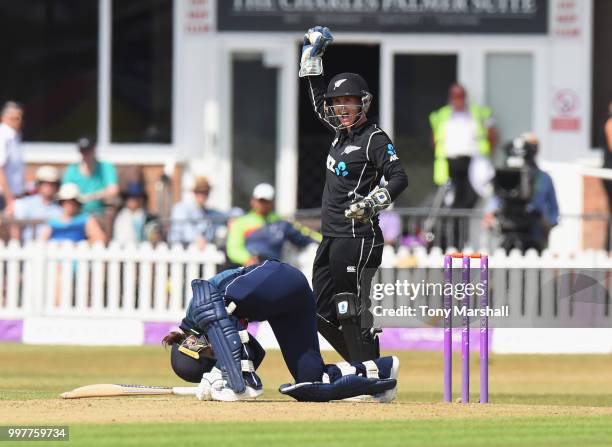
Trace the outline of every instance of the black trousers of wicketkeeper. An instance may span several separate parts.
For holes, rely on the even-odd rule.
[[[313,267],[313,287],[317,302],[318,323],[319,331],[344,358],[349,361],[355,361],[349,354],[344,338],[338,329],[341,325],[338,319],[334,298],[336,294],[347,292],[354,293],[358,299],[360,319],[360,325],[366,338],[374,336],[372,332],[373,318],[369,310],[371,304],[370,295],[371,282],[377,269],[381,265],[384,241],[380,230],[377,226],[373,237],[324,237],[317,251]],[[379,356],[377,339],[373,341],[376,345],[375,352],[372,358]]]

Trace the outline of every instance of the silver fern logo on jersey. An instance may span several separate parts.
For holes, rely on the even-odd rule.
[[[361,146],[348,145],[343,151],[342,154],[348,155],[349,154],[362,148],[361,147]]]

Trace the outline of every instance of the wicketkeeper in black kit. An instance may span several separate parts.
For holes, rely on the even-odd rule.
[[[323,77],[322,57],[326,46],[334,40],[328,28],[316,26],[305,33],[299,74],[305,81],[307,92],[317,117],[334,135],[327,159],[326,181],[322,199],[322,229],[323,239],[318,249],[313,268],[313,287],[317,302],[317,316],[318,330],[347,361],[363,361],[379,357],[378,329],[373,328],[369,294],[372,278],[381,261],[384,241],[378,222],[378,213],[388,207],[408,185],[408,180],[390,138],[374,123],[368,121],[366,114],[373,99],[366,82],[359,74],[342,73],[333,77],[326,87]]]

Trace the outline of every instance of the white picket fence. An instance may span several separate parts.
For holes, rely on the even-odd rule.
[[[225,261],[225,256],[213,246],[209,246],[203,251],[193,247],[158,245],[154,247],[147,243],[136,246],[109,245],[65,242],[61,243],[31,243],[21,246],[14,241],[6,245],[0,243],[0,317],[19,318],[30,316],[127,317],[151,321],[179,321],[190,298],[190,280],[200,277],[209,277],[215,274],[219,265]]]
[[[31,243],[21,246],[15,242],[0,244],[0,318],[20,318],[37,316],[127,318],[149,321],[180,321],[191,296],[190,281],[195,278],[207,278],[215,274],[225,259],[224,253],[209,245],[203,252],[194,247],[158,245],[154,247],[147,243],[138,246],[98,245],[64,243]],[[598,269],[603,289],[607,289],[611,281],[606,272],[612,270],[612,259],[604,252],[580,252],[573,255],[556,255],[546,251],[542,256],[530,251],[524,256],[517,251],[507,255],[501,250],[490,255],[491,284],[495,302],[511,304],[513,309],[521,309],[523,316],[547,317],[553,311],[555,318],[562,318],[571,328],[572,306],[570,301],[559,301],[550,287],[538,294],[538,289],[555,268],[557,272],[569,272],[582,269]],[[391,247],[385,247],[379,280],[391,281],[383,275],[402,275],[414,268],[427,269],[439,275],[443,265],[443,252],[435,249],[428,253],[421,249],[395,252]],[[597,325],[612,327],[612,306],[608,295],[595,297],[592,309]],[[310,278],[315,247],[310,247],[293,258],[292,262]],[[511,274],[502,274],[504,269],[512,269]]]

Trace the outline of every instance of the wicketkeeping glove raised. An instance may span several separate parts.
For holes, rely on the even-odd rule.
[[[368,221],[378,214],[381,211],[389,207],[391,203],[391,198],[387,189],[383,188],[376,188],[365,197],[350,204],[349,208],[345,210],[345,217],[364,222]]]
[[[326,48],[334,39],[328,27],[316,26],[307,31],[304,36],[300,67],[299,73],[299,77],[310,76],[317,76],[323,74],[322,57]]]

